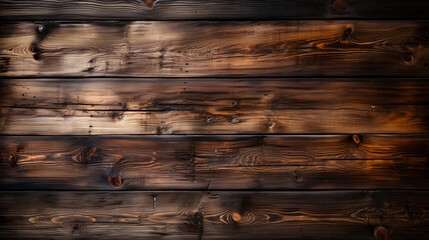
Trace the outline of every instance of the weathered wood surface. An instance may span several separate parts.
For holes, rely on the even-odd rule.
[[[2,0],[0,4],[0,18],[14,20],[145,20],[223,19],[251,20],[266,19],[278,20],[283,19],[331,19],[342,18],[365,19],[427,19],[429,15],[427,0],[295,0],[218,0],[214,1],[208,0],[89,0],[82,1],[68,0],[57,1],[53,0]]]
[[[404,191],[328,191],[304,192],[213,192],[208,193],[200,192],[41,192],[3,192],[0,196],[1,216],[0,234],[7,239],[132,239],[138,238],[153,239],[352,239],[360,240],[409,239],[426,239],[429,232],[429,194],[426,190],[422,192]]]
[[[10,79],[1,81],[1,133],[12,135],[55,135],[120,134],[293,134],[346,133],[429,133],[429,85],[426,79],[397,79],[393,78],[343,79],[333,78],[309,79],[142,79]]]
[[[202,189],[209,190],[248,189],[272,190],[303,189],[429,189],[428,165],[429,153],[429,135],[314,135],[300,136],[288,135],[286,136],[146,136],[132,137],[128,136],[100,137],[1,137],[0,189],[16,189],[93,190]]]
[[[274,21],[265,22],[199,21],[169,21],[105,22],[71,23],[49,22],[49,23],[17,22],[3,23],[0,30],[0,76],[122,76],[145,77],[250,76],[399,76],[429,76],[428,64],[429,60],[429,34],[427,21],[403,21],[399,24],[395,21]]]

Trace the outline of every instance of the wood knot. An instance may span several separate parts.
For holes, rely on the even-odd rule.
[[[11,168],[17,168],[18,166],[18,160],[16,155],[15,154],[3,153],[2,151],[1,156],[1,161],[4,162],[8,163]]]
[[[196,212],[196,213],[189,215],[188,216],[188,221],[190,224],[191,225],[198,228],[198,229],[203,227],[204,223],[204,217],[202,213],[200,212]]]
[[[149,9],[153,9],[153,8],[155,5],[156,1],[150,0],[143,0],[143,1]]]
[[[1,161],[3,162],[7,162],[11,168],[17,168],[19,164],[19,158],[20,154],[24,151],[24,145],[20,143],[16,148],[16,150],[12,153],[1,152]]]
[[[233,213],[231,217],[233,221],[237,223],[241,221],[242,220],[242,216],[238,213],[236,212],[234,213]]]
[[[122,180],[120,175],[118,174],[113,174],[108,177],[108,181],[110,182],[113,187],[120,187],[122,184]]]
[[[273,128],[275,125],[275,123],[270,121],[268,124],[269,129],[270,128]]]
[[[350,36],[353,30],[353,29],[349,27],[345,29],[342,36],[342,41],[347,41],[345,40],[349,39]]]
[[[359,135],[353,135],[352,137],[353,141],[357,144],[359,144],[361,140],[360,139]]]
[[[335,0],[332,2],[332,6],[335,11],[340,14],[344,14],[348,12],[349,8],[350,8],[349,3],[344,0]]]
[[[293,174],[294,174],[294,178],[295,182],[299,183],[302,182],[303,178],[302,178],[301,174],[300,174],[295,170]]]
[[[96,147],[87,147],[79,154],[78,159],[77,159],[79,163],[84,164],[88,164],[92,163],[96,161],[96,157],[95,156],[97,149]]]
[[[388,240],[388,233],[387,229],[383,228],[385,227],[380,226],[376,228],[374,232],[374,236],[376,240]]]
[[[411,53],[406,55],[403,57],[403,60],[407,63],[411,63],[413,61],[414,57]]]

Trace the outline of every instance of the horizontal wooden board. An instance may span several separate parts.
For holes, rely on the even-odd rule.
[[[297,192],[153,192],[4,192],[0,195],[1,217],[0,234],[6,239],[134,239],[138,238],[153,239],[342,239],[363,240],[406,239],[426,239],[429,232],[429,193],[410,191],[334,191],[308,192]]]
[[[262,190],[317,189],[429,189],[428,165],[429,153],[429,135],[313,135],[301,136],[288,135],[286,136],[148,136],[132,137],[128,136],[98,137],[2,137],[1,142],[0,189],[18,189],[91,190],[195,189],[199,190],[258,189]]]
[[[101,20],[157,20],[212,19],[271,19],[275,20],[282,19],[329,19],[342,18],[365,19],[398,19],[409,18],[416,19],[429,18],[429,4],[424,0],[308,0],[233,0],[218,0],[214,1],[202,0],[176,0],[172,1],[164,0],[87,0],[83,1],[67,0],[58,1],[50,0],[41,0],[37,1],[31,0],[2,0],[0,4],[0,18],[12,20],[92,20],[96,19]]]
[[[1,79],[1,96],[0,106],[1,112],[0,133],[11,135],[65,135],[122,134],[259,134],[380,133],[429,133],[429,85],[426,79],[382,79],[376,78],[360,79],[356,78],[346,79],[331,78],[311,79],[193,79],[92,79]]]
[[[111,22],[103,21],[82,23],[40,22],[11,22],[2,24],[0,28],[0,76],[116,76],[139,77],[256,76],[370,76],[429,76],[428,21],[374,21],[263,21],[259,22],[237,21],[161,21]]]

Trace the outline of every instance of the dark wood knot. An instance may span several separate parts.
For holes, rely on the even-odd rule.
[[[342,41],[344,41],[348,40],[350,36],[352,33],[353,29],[349,27],[345,29],[342,36]]]
[[[353,135],[352,138],[354,143],[359,144],[361,141],[359,135]]]
[[[11,168],[17,168],[18,166],[18,160],[16,155],[15,154],[11,154],[2,152],[1,155],[1,162],[5,162],[8,163]]]
[[[335,0],[332,2],[332,6],[335,11],[340,14],[344,14],[348,12],[349,8],[350,8],[349,3],[344,0]]]
[[[299,183],[303,181],[303,178],[300,173],[295,170],[293,173],[295,182]]]
[[[120,187],[122,184],[122,179],[120,175],[118,174],[113,174],[108,177],[108,181],[110,182],[113,187]]]
[[[189,215],[188,216],[188,221],[191,225],[196,227],[199,228],[203,227],[204,216],[203,215],[201,212],[196,212],[196,213]]]
[[[407,63],[411,63],[413,61],[414,57],[411,53],[406,55],[403,57],[403,60]]]
[[[376,228],[374,232],[374,236],[376,240],[388,240],[388,233],[387,229],[383,228],[385,227],[380,226]]]
[[[92,163],[96,161],[96,156],[97,148],[95,147],[87,147],[79,154],[78,158],[78,162],[82,164],[88,164]]]
[[[143,0],[143,1],[149,9],[153,9],[153,8],[155,5],[156,0],[155,2],[152,0]]]

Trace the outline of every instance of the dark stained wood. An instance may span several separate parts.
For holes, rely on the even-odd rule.
[[[428,66],[429,60],[428,46],[429,42],[428,28],[429,22],[425,21],[379,21],[263,21],[259,22],[237,21],[164,21],[109,22],[104,21],[83,23],[38,22],[12,22],[1,24],[0,76],[63,76],[116,76],[139,77],[260,76],[396,76],[429,76]]]
[[[170,20],[199,19],[226,19],[247,20],[270,19],[274,20],[285,19],[331,19],[342,18],[365,19],[401,19],[405,18],[412,19],[424,19],[429,17],[428,5],[426,0],[299,0],[218,0],[214,1],[206,0],[98,0],[87,0],[83,1],[67,0],[58,1],[52,0],[19,0],[2,0],[0,4],[0,18],[19,20]]]
[[[429,193],[425,191],[358,191],[276,192],[128,192],[3,192],[0,196],[1,216],[0,234],[7,239],[181,239],[342,239],[363,240],[384,239],[406,240],[411,239],[426,239],[429,232]]]
[[[247,189],[274,190],[301,189],[429,189],[429,164],[429,135],[314,135],[300,136],[288,135],[286,136],[148,136],[132,137],[128,136],[100,137],[2,137],[1,142],[0,189],[19,189],[94,190],[202,189],[209,190]]]
[[[2,90],[0,108],[2,112],[0,133],[11,135],[62,135],[123,134],[263,134],[376,133],[429,133],[429,85],[426,79],[397,79],[393,78],[341,79],[335,78],[305,79],[195,79],[191,78],[181,79],[58,79],[10,79],[1,81]]]

